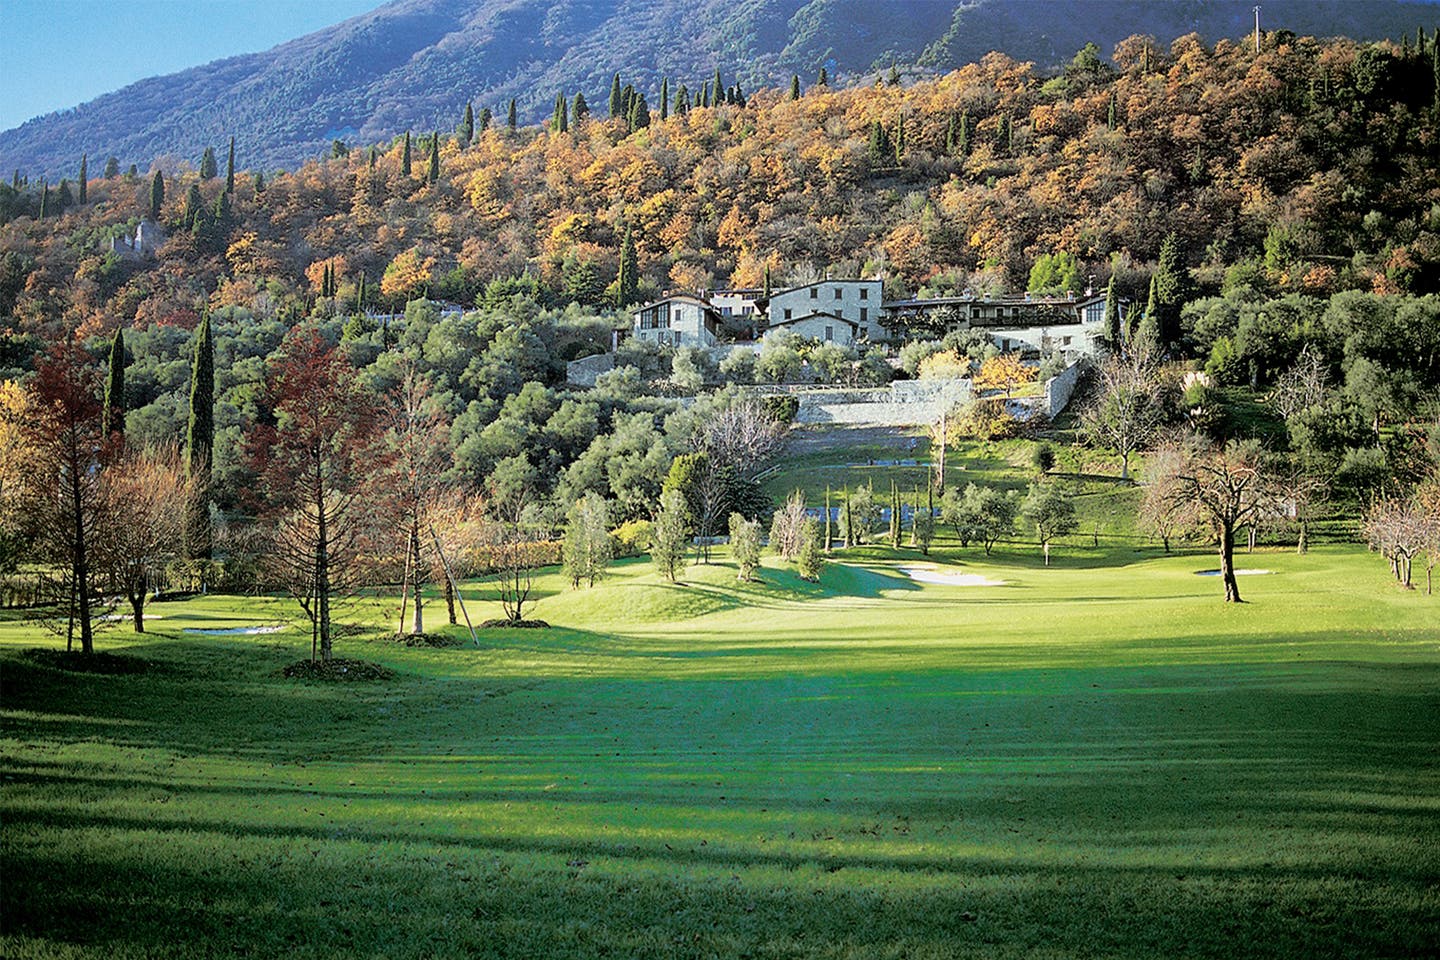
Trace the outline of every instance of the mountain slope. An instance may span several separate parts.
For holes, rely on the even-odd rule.
[[[822,65],[836,78],[852,78],[893,62],[945,70],[995,49],[1045,65],[1061,62],[1090,40],[1107,53],[1125,36],[1146,32],[1165,42],[1193,30],[1210,39],[1244,35],[1251,23],[1251,0],[1090,0],[1082,4],[1069,0],[785,0],[396,0],[372,12],[261,53],[232,58],[164,77],[147,79],[73,109],[41,117],[0,135],[0,169],[17,168],[29,176],[73,174],[81,153],[147,166],[197,157],[205,145],[221,145],[233,134],[246,166],[292,165],[328,149],[333,138],[368,144],[407,129],[452,128],[467,100],[498,110],[516,97],[523,122],[547,116],[557,91],[583,91],[601,109],[612,73],[619,71],[654,101],[662,75],[695,84],[721,67],[727,84],[737,78],[745,89],[786,82],[796,72],[809,85]],[[1271,0],[1264,5],[1265,27],[1316,35],[1346,35],[1362,39],[1408,36],[1440,14],[1434,3],[1417,0]]]

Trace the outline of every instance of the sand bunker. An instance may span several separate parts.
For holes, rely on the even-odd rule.
[[[1266,569],[1237,569],[1233,571],[1235,575],[1239,576],[1252,575],[1266,575],[1273,574],[1274,571]],[[1208,570],[1197,571],[1195,575],[1202,576],[1220,576],[1222,572],[1218,569],[1206,569]]]
[[[277,633],[287,628],[283,625],[261,625],[257,626],[222,628],[184,628],[183,632],[195,634],[220,636],[231,635],[259,635]]]
[[[968,586],[1003,586],[1006,582],[999,580],[992,580],[982,575],[969,573],[954,573],[941,571],[933,567],[907,566],[898,568],[912,579],[918,582],[943,585]]]

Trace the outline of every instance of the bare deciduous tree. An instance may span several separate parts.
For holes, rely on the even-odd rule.
[[[1278,413],[1288,421],[1294,416],[1324,402],[1330,386],[1328,372],[1319,352],[1310,345],[1305,346],[1291,368],[1280,375],[1270,395],[1270,401]]]
[[[99,531],[97,555],[101,565],[131,606],[133,631],[144,633],[144,609],[149,593],[158,581],[158,573],[169,561],[184,556],[186,513],[196,493],[196,481],[188,474],[178,449],[172,445],[148,451],[128,451],[106,469],[103,487],[104,507]]]
[[[1180,523],[1209,527],[1215,535],[1220,555],[1220,571],[1227,602],[1241,602],[1233,561],[1235,531],[1244,525],[1262,522],[1278,514],[1281,496],[1269,472],[1263,450],[1254,442],[1233,442],[1222,448],[1215,447],[1198,437],[1157,459],[1164,471],[1155,470],[1145,496],[1158,500],[1150,509],[1167,511]]]
[[[1125,352],[1108,356],[1101,364],[1097,373],[1093,398],[1081,412],[1082,431],[1090,443],[1115,450],[1122,458],[1121,477],[1128,479],[1130,456],[1152,442],[1164,420],[1164,410],[1159,387],[1159,362],[1155,354],[1141,344],[1134,344]]]
[[[770,545],[785,561],[792,561],[797,557],[801,548],[803,528],[806,517],[806,507],[803,493],[797,489],[788,497],[783,505],[773,514],[770,532]]]

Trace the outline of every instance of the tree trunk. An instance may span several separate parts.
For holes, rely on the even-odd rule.
[[[134,633],[145,633],[143,614],[145,600],[143,589],[141,593],[137,595],[133,594],[128,598],[132,608],[132,616]]]
[[[447,605],[448,617],[450,625],[457,625],[455,594],[453,584],[448,575],[444,579],[444,597]]]
[[[1162,542],[1165,554],[1169,554],[1171,552],[1170,539],[1169,535],[1162,533]]]
[[[423,621],[422,585],[421,581],[423,568],[418,533],[418,520],[412,526],[410,536],[410,548],[413,558],[414,584],[412,635],[421,636],[424,632]]]
[[[1308,553],[1308,522],[1301,520],[1299,526],[1299,534],[1297,544],[1297,553],[1302,555]]]
[[[1233,564],[1234,542],[1234,533],[1232,525],[1226,524],[1221,528],[1220,545],[1221,574],[1225,592],[1225,602],[1243,602],[1239,592]]]
[[[1048,567],[1050,564],[1050,545],[1048,540],[1044,540],[1042,543],[1042,547],[1044,558],[1044,565]]]
[[[327,663],[332,659],[332,642],[329,609],[330,594],[328,575],[328,528],[326,511],[323,496],[317,495],[317,524],[318,532],[316,552],[316,614],[321,660]],[[322,489],[317,483],[317,490]]]
[[[1128,463],[1130,452],[1127,448],[1121,452],[1122,460],[1122,465],[1121,480],[1129,480],[1129,474]]]

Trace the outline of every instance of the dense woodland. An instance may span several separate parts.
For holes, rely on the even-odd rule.
[[[1107,62],[1090,46],[1053,76],[996,54],[937,79],[907,84],[898,69],[871,85],[840,89],[796,79],[789,89],[745,91],[719,73],[638,91],[616,76],[611,91],[558,91],[552,122],[520,128],[505,111],[461,105],[454,131],[408,134],[384,145],[344,144],[295,171],[248,171],[219,144],[190,165],[125,172],[97,157],[77,158],[77,181],[0,185],[0,309],[4,314],[6,496],[24,494],[27,456],[56,436],[71,437],[55,468],[76,503],[113,494],[82,490],[85,462],[122,463],[131,450],[182,458],[204,508],[185,525],[189,555],[207,557],[213,532],[227,554],[314,557],[314,536],[339,555],[376,557],[361,529],[410,530],[396,556],[419,565],[422,512],[479,510],[445,498],[483,492],[496,549],[549,537],[588,493],[602,500],[607,525],[671,518],[666,489],[683,491],[692,531],[721,533],[728,511],[752,521],[771,514],[753,482],[773,446],[716,432],[716,423],[758,419],[730,386],[683,406],[672,398],[710,385],[805,376],[874,383],[902,371],[996,359],[975,337],[900,330],[923,342],[848,351],[777,339],[752,362],[715,365],[704,355],[623,344],[616,369],[588,391],[564,386],[565,361],[607,349],[627,306],[670,288],[782,285],[829,275],[884,275],[887,295],[1104,288],[1135,302],[1134,323],[1110,342],[1128,369],[1104,371],[1080,438],[1127,457],[1186,427],[1215,441],[1259,439],[1358,513],[1422,488],[1440,450],[1440,179],[1440,43],[1424,34],[1402,44],[1317,41],[1277,32],[1262,43],[1124,40]],[[154,255],[107,252],[108,242],[153,215],[169,237]],[[1015,429],[974,413],[956,422],[981,437]],[[307,509],[312,523],[333,509],[332,528],[309,534],[286,525]],[[79,531],[49,540],[54,560],[86,539]],[[254,517],[269,546],[245,546]],[[10,544],[36,543],[34,531],[8,531]],[[1249,451],[1218,464],[1254,466]],[[1064,510],[1038,494],[1033,510]],[[359,505],[386,503],[359,523]]]

